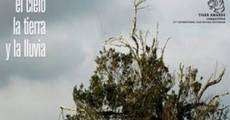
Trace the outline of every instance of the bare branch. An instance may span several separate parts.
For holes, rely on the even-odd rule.
[[[199,101],[204,93],[209,87],[219,83],[222,79],[225,72],[225,68],[218,77],[219,78],[214,79],[216,80],[211,80],[212,76],[201,90],[199,94],[198,95],[198,99],[197,100]]]
[[[153,35],[153,39],[151,49],[155,49],[153,48],[157,47],[158,41],[158,36],[159,30],[158,32],[159,28],[159,24],[157,22],[156,26],[156,30],[154,34]]]
[[[141,7],[141,3],[142,4],[147,0],[135,0],[134,3],[134,13],[132,21],[133,22],[131,34],[131,37],[134,42],[136,46],[136,53],[138,56],[139,52],[139,45],[136,33],[137,29],[137,16],[138,10],[142,9],[145,7]]]
[[[166,43],[165,43],[163,48],[162,51],[161,55],[161,59],[163,59],[163,56],[168,42],[171,38],[169,37],[166,41]]]
[[[227,92],[219,95],[215,95],[209,102],[210,103],[216,99],[221,97],[224,96],[229,95],[229,92]]]

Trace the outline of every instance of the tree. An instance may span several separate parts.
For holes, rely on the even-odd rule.
[[[221,71],[218,77],[211,76],[206,83],[202,77],[198,77],[198,69],[191,67],[186,68],[181,64],[177,75],[170,73],[168,68],[164,62],[164,52],[166,44],[162,49],[159,48],[157,36],[158,32],[150,40],[149,33],[137,29],[137,17],[138,11],[142,9],[142,5],[145,0],[135,0],[134,5],[134,15],[130,37],[119,36],[110,38],[106,43],[103,49],[99,52],[99,56],[95,59],[97,66],[90,80],[90,85],[87,89],[82,85],[74,87],[73,93],[73,97],[76,104],[76,114],[67,116],[67,120],[118,120],[191,120],[218,120],[227,119],[228,107],[221,104],[220,98],[228,93],[216,95],[209,99],[204,99],[207,89],[217,84],[222,80],[225,70]],[[151,41],[149,45],[147,41]]]

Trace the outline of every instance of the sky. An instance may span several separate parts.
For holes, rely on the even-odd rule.
[[[83,83],[88,86],[90,75],[93,73],[95,66],[94,60],[99,51],[103,46],[105,40],[112,36],[117,36],[121,34],[127,34],[130,32],[132,11],[132,0],[47,0],[47,13],[38,15],[30,14],[19,15],[14,12],[14,0],[0,0],[0,120],[58,120],[59,106],[74,107],[74,103],[72,99],[72,90],[74,86]],[[229,91],[229,87],[230,56],[229,57],[230,45],[230,0],[225,0],[226,24],[173,24],[172,21],[177,20],[184,20],[197,19],[197,12],[210,12],[207,5],[207,0],[148,0],[145,4],[147,7],[139,13],[138,18],[139,28],[154,31],[157,22],[159,25],[159,40],[163,45],[169,36],[171,38],[165,52],[165,62],[172,72],[177,71],[180,62],[187,66],[191,65],[195,67],[199,68],[199,73],[207,78],[213,73],[216,65],[218,65],[218,70],[225,68],[227,70],[223,80],[218,86],[209,91],[209,95]],[[47,58],[37,59],[12,59],[9,61],[5,61],[5,53],[3,52],[4,44],[12,40],[15,36],[12,35],[12,21],[14,16],[21,17],[29,16],[32,18],[43,19],[47,21],[47,35],[40,38],[47,43]],[[230,105],[230,97],[226,96],[223,102]],[[29,39],[35,39],[40,36],[30,36]],[[26,36],[21,36],[16,39],[22,39]]]

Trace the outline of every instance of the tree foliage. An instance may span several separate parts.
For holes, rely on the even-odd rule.
[[[76,114],[67,116],[67,120],[105,120],[109,119],[114,120],[118,119],[119,120],[218,120],[227,119],[228,107],[221,104],[220,98],[228,93],[213,96],[209,99],[205,99],[204,96],[208,88],[219,83],[221,81],[225,71],[226,70],[221,71],[218,77],[212,76],[206,81],[201,77],[198,76],[198,71],[196,68],[190,67],[185,68],[181,63],[177,74],[170,73],[168,68],[165,64],[163,59],[164,55],[165,45],[161,50],[159,47],[157,37],[158,31],[151,37],[148,32],[144,32],[137,29],[137,12],[142,9],[143,0],[136,0],[134,3],[134,14],[132,27],[130,37],[118,36],[120,37],[113,37],[106,41],[105,47],[100,51],[98,56],[95,61],[97,65],[95,70],[90,80],[90,85],[87,89],[82,85],[75,87],[73,91],[73,97],[76,104]]]

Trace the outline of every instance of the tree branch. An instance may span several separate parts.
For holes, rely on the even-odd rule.
[[[197,100],[199,101],[204,93],[209,87],[219,83],[222,79],[225,72],[225,68],[218,77],[219,78],[214,79],[216,80],[211,80],[212,77],[210,77],[210,78],[203,88],[201,90],[198,95],[198,99]]]

